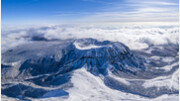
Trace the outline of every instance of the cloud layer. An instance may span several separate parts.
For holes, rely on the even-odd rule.
[[[62,39],[83,38],[94,38],[99,40],[103,40],[118,41],[123,43],[127,45],[131,49],[142,49],[146,48],[150,45],[154,45],[165,44],[171,43],[178,44],[179,37],[178,36],[179,31],[178,29],[178,25],[174,24],[162,25],[156,25],[152,24],[146,25],[142,24],[136,25],[138,24],[123,24],[125,25],[117,24],[111,24],[111,26],[102,24],[92,24],[86,25],[88,24],[80,25],[74,25],[70,24],[72,25],[64,25],[44,26],[30,26],[18,28],[19,27],[10,27],[4,26],[2,30],[2,50],[6,50],[10,48],[14,47],[18,45],[27,43],[35,41],[40,41],[57,40]]]

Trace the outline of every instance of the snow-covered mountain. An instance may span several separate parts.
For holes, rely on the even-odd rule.
[[[126,92],[127,93],[140,96],[140,97],[155,98],[162,95],[167,94],[178,94],[179,91],[175,88],[168,88],[164,86],[160,87],[152,86],[147,87],[143,86],[145,80],[152,79],[158,76],[162,76],[164,73],[168,74],[172,74],[178,67],[174,66],[172,70],[167,72],[161,71],[156,72],[152,65],[157,65],[154,63],[148,62],[147,54],[143,55],[135,51],[131,51],[128,47],[123,44],[119,42],[104,41],[100,41],[89,38],[85,39],[75,39],[52,41],[40,41],[27,44],[16,47],[7,51],[2,54],[2,94],[11,97],[21,99],[33,99],[35,100],[41,98],[41,99],[53,97],[57,97],[63,100],[72,100],[76,94],[72,95],[72,93],[86,93],[82,90],[94,89],[96,92],[91,91],[93,97],[95,92],[99,94],[104,92],[104,96],[109,95],[107,91],[116,92],[120,91],[124,96]],[[111,95],[121,99],[117,95]],[[97,91],[105,89],[105,91]],[[83,86],[77,86],[78,84]]]

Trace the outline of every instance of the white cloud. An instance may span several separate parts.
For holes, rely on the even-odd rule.
[[[84,1],[92,2],[101,3],[105,5],[98,10],[99,11],[91,12],[81,12],[73,13],[73,15],[84,15],[75,21],[82,22],[115,22],[146,22],[144,21],[148,22],[163,21],[168,22],[166,21],[172,22],[170,21],[176,22],[180,19],[177,18],[179,17],[178,12],[178,3],[173,1],[168,0],[170,1],[156,0],[150,0],[152,1],[146,0],[127,0],[122,2],[117,0],[117,1],[108,2],[107,0],[106,2],[100,1],[90,0],[86,0]],[[68,16],[69,15],[66,11],[66,13],[61,15],[61,16],[64,15]]]
[[[147,41],[151,43],[156,45],[163,44],[167,44],[170,42],[177,44],[179,39],[178,35],[179,31],[177,25],[164,25],[166,24],[160,25],[155,25],[158,23],[153,23],[149,25],[139,24],[139,25],[131,23],[122,25],[122,23],[118,24],[114,23],[115,24],[102,23],[104,24],[92,24],[86,25],[88,24],[74,25],[69,25],[49,26],[44,28],[44,29],[41,27],[37,27],[32,30],[32,27],[23,29],[13,29],[9,30],[7,29],[3,31],[2,36],[2,49],[7,49],[17,45],[26,43],[31,42],[30,38],[34,36],[41,36],[48,39],[59,39],[80,38],[90,38],[88,37],[94,38],[99,40],[103,40],[118,41],[123,43],[132,49],[140,49],[147,48],[148,46]]]
[[[175,5],[179,5],[176,3],[167,2],[161,1],[140,1],[145,4],[158,5],[169,5],[170,7],[170,5],[174,6]]]

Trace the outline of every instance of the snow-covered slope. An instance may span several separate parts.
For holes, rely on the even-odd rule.
[[[178,62],[178,59],[176,47],[166,47],[164,50],[163,46],[153,46],[146,50],[142,54],[142,51],[133,51],[123,44],[119,42],[104,41],[100,41],[89,38],[85,39],[76,39],[49,41],[40,41],[31,43],[16,47],[7,51],[2,54],[2,93],[5,98],[6,96],[25,100],[25,99],[40,100],[56,100],[58,99],[74,101],[75,100],[103,100],[111,101],[124,100],[132,100],[136,99],[141,100],[145,100],[149,99],[156,100],[164,96],[169,95],[176,96],[180,90],[177,87],[177,83],[178,72],[176,72],[179,64],[173,65],[169,71],[164,71],[159,67],[167,66],[163,61],[167,61],[166,59],[157,61],[157,59],[164,57],[174,57],[172,61],[169,61],[168,65],[173,64]],[[171,54],[167,54],[169,49],[174,49],[175,53]],[[174,85],[168,85],[162,84],[168,81]],[[165,79],[171,77],[167,75],[173,75],[172,79]],[[164,78],[165,80],[160,80],[157,78]],[[145,53],[150,50],[151,50],[151,53]],[[154,59],[153,56],[159,57]],[[162,61],[160,64],[159,61]]]
[[[58,97],[54,97],[42,99],[40,100],[45,101],[49,100],[52,101],[60,101],[58,100],[65,101],[103,101],[101,100],[106,101],[145,101],[149,100],[154,101],[178,101],[178,99],[177,95],[170,95],[170,96],[166,94],[158,97],[157,98],[149,99],[148,98],[137,95],[132,94],[130,93],[126,93],[116,90],[111,89],[105,85],[103,81],[103,77],[100,76],[100,77],[95,76],[85,70],[85,68],[81,68],[73,72],[73,73],[71,80],[72,84],[73,82],[73,87],[67,90],[69,93],[69,94],[68,98]],[[124,80],[119,81],[122,82],[124,82]],[[118,79],[117,76],[116,78]]]

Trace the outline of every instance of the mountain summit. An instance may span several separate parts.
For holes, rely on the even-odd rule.
[[[123,44],[119,42],[101,41],[100,41],[88,38],[90,39],[80,39],[73,41],[61,50],[62,57],[58,60],[56,62],[53,56],[46,57],[42,57],[39,59],[28,59],[23,63],[19,69],[21,71],[20,73],[24,72],[29,73],[34,76],[42,74],[50,73],[60,71],[65,73],[81,68],[85,66],[87,71],[91,72],[92,74],[97,75],[101,74],[104,75],[108,75],[108,69],[115,73],[119,71],[135,74],[138,70],[146,69],[142,61],[132,53],[128,47]]]

